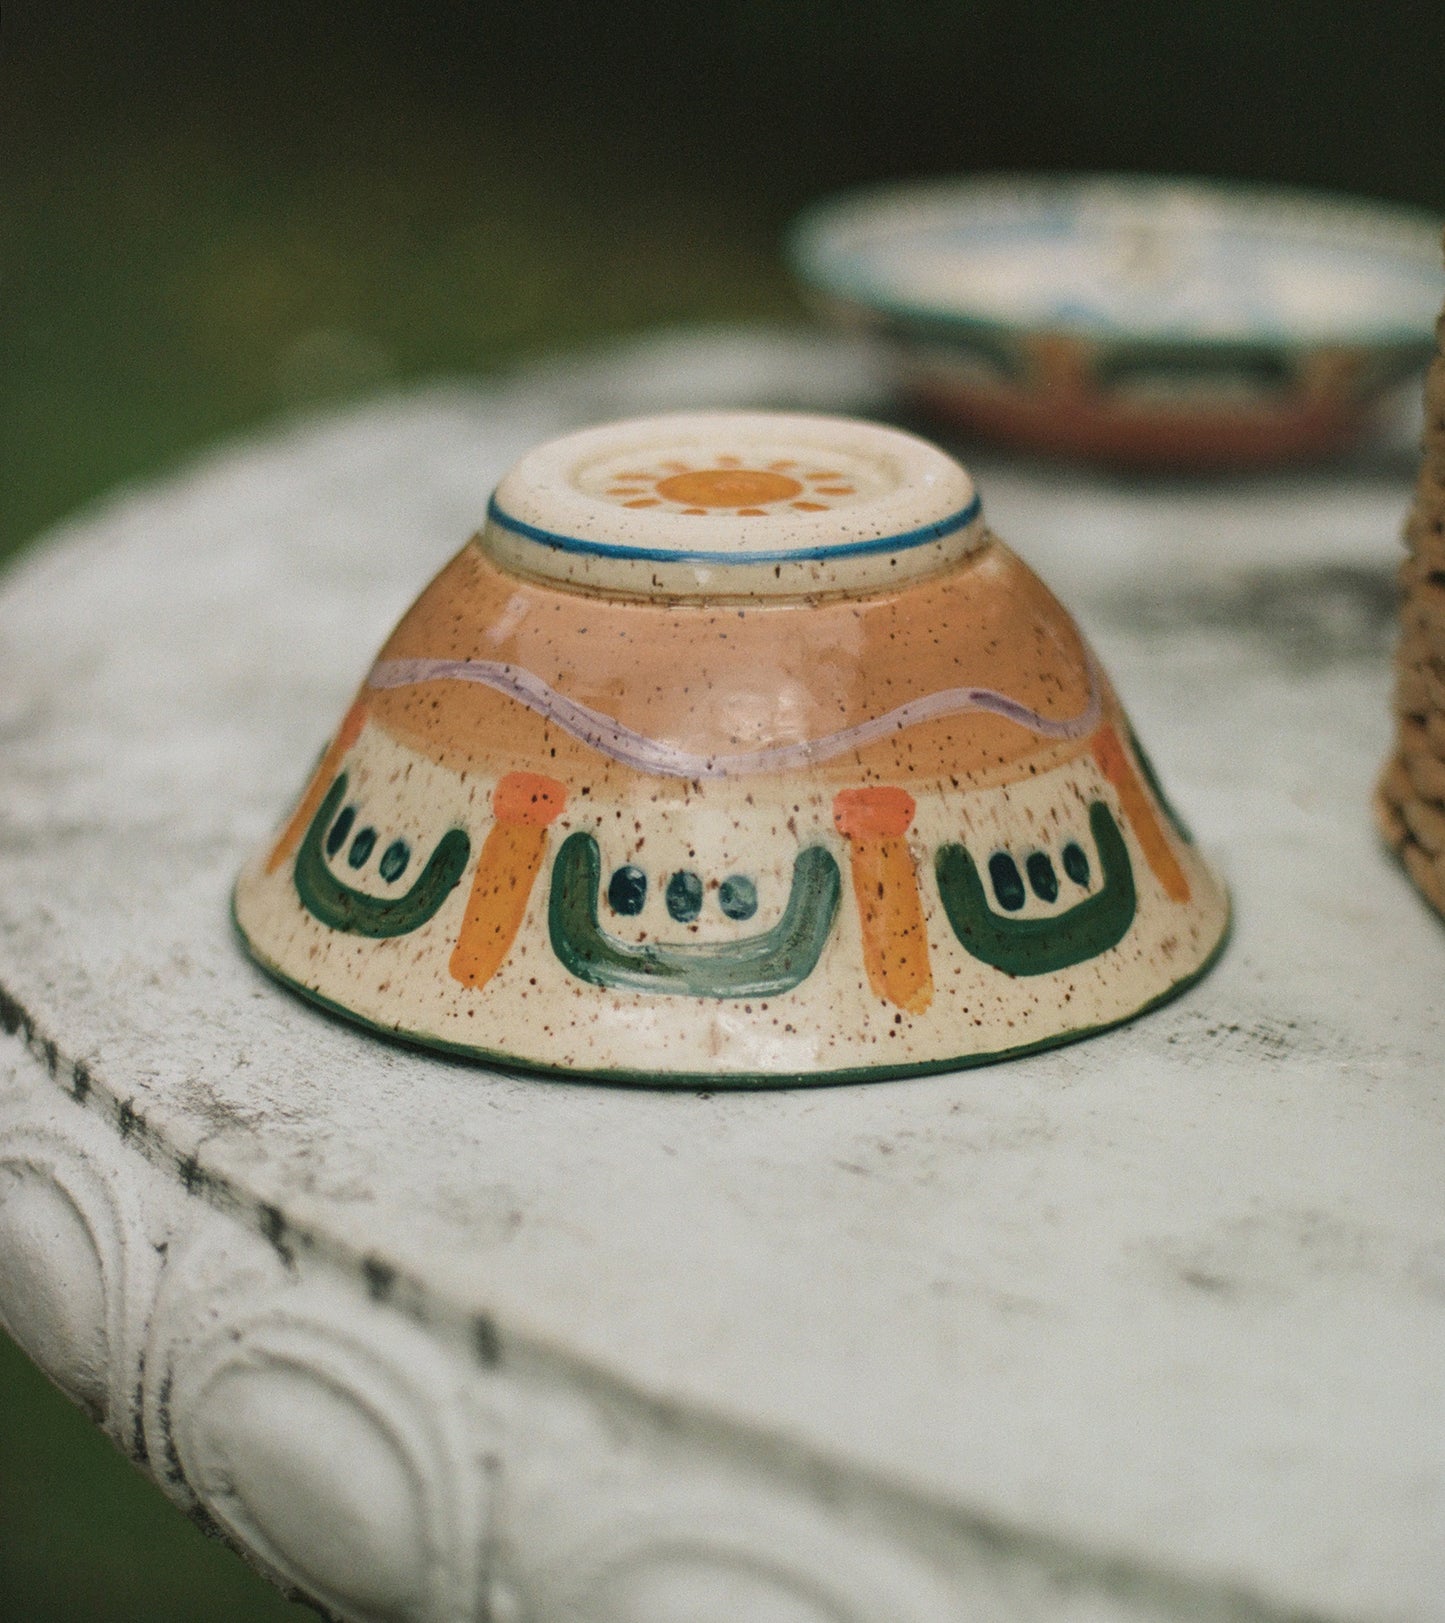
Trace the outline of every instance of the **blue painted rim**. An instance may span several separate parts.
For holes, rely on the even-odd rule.
[[[982,510],[977,493],[968,505],[938,522],[909,531],[860,542],[732,555],[682,549],[651,549],[601,542],[557,534],[519,520],[500,507],[494,494],[488,502],[487,519],[504,529],[555,550],[621,560],[641,560],[664,563],[677,562],[727,566],[808,562],[907,550],[939,541],[970,525]]]

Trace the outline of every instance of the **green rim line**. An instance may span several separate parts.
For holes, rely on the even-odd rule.
[[[1233,911],[1228,909],[1219,940],[1198,967],[1137,1008],[1117,1017],[1008,1048],[895,1065],[844,1068],[813,1072],[671,1072],[663,1075],[624,1068],[583,1069],[530,1060],[483,1046],[465,1044],[379,1021],[351,1010],[285,972],[250,941],[237,916],[234,890],[230,908],[232,925],[248,958],[277,982],[328,1017],[429,1054],[492,1067],[498,1072],[551,1082],[587,1086],[619,1086],[678,1091],[767,1090],[817,1086],[837,1086],[917,1078],[978,1068],[1059,1048],[1127,1025],[1187,992],[1213,969],[1229,944],[1233,931]]]

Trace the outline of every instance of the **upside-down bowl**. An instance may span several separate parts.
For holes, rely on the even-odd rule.
[[[234,917],[255,958],[297,990],[380,1031],[499,1064],[607,1080],[739,1085],[880,1077],[966,1066],[1068,1040],[1128,1019],[1188,985],[1212,961],[1227,928],[1227,896],[1166,800],[1109,682],[1063,607],[987,527],[968,473],[933,445],[892,429],[820,415],[682,414],[587,429],[530,452],[499,484],[482,529],[425,590],[383,648],[299,801],[235,886]]]

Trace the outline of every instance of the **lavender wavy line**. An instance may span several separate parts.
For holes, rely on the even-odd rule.
[[[378,661],[367,678],[368,687],[387,690],[445,679],[475,683],[509,696],[551,721],[578,740],[621,763],[647,773],[691,780],[726,777],[806,766],[867,745],[922,722],[973,711],[996,714],[1048,739],[1073,740],[1092,732],[1100,720],[1103,699],[1090,662],[1090,699],[1078,716],[1057,721],[1044,716],[1015,699],[986,688],[959,686],[907,702],[879,716],[815,739],[729,754],[698,755],[640,733],[613,718],[564,696],[531,672],[507,662],[422,659]]]

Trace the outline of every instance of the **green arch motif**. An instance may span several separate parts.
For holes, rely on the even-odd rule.
[[[973,956],[1013,977],[1044,974],[1089,960],[1117,944],[1127,933],[1136,914],[1137,898],[1129,852],[1112,814],[1104,803],[1096,799],[1089,807],[1090,828],[1099,854],[1102,881],[1098,892],[1064,912],[1046,917],[1004,918],[991,908],[975,862],[961,843],[944,844],[937,853],[935,870],[943,908],[961,945]]]
[[[293,875],[298,897],[309,912],[328,928],[378,939],[401,935],[416,930],[432,918],[460,880],[470,856],[470,839],[464,830],[455,827],[442,836],[421,874],[405,894],[392,898],[375,897],[345,884],[332,873],[322,848],[325,835],[345,799],[348,777],[343,771],[331,787],[308,828],[295,861]]]
[[[842,890],[838,864],[826,847],[814,846],[801,850],[795,860],[789,900],[780,919],[768,930],[736,942],[675,945],[623,942],[602,929],[597,915],[602,863],[596,839],[580,830],[567,837],[554,861],[549,902],[549,929],[553,949],[568,970],[581,979],[601,986],[652,993],[721,998],[768,997],[791,990],[813,972],[831,931]]]
[[[1135,732],[1129,726],[1128,737],[1141,773],[1149,789],[1171,824],[1184,842],[1191,845],[1195,842],[1192,833],[1166,794],[1158,777],[1152,762]]]

